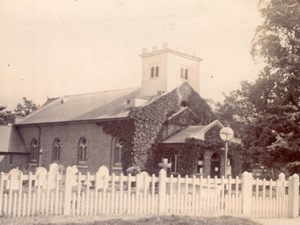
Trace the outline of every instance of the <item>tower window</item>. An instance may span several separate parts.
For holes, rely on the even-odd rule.
[[[155,70],[154,72],[155,68],[153,67],[151,67],[151,78],[155,77],[154,76],[154,74]]]
[[[180,78],[185,79],[183,80],[188,80],[188,72],[189,72],[187,68],[181,67],[180,70]]]
[[[87,160],[87,142],[86,138],[80,138],[78,146],[78,159],[79,163],[85,163]]]
[[[53,161],[58,161],[60,160],[61,150],[61,142],[59,138],[55,138],[54,142],[53,143]]]
[[[185,69],[185,77],[184,77],[187,81],[188,79],[188,69]]]
[[[155,71],[155,75],[156,77],[159,76],[159,68],[160,67],[156,66]]]
[[[184,69],[182,67],[180,70],[180,77],[183,78],[184,76]]]

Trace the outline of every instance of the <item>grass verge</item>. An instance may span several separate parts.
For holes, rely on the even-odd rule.
[[[46,225],[76,225],[80,224],[91,225],[262,225],[259,223],[253,221],[249,219],[227,216],[215,217],[198,217],[176,216],[156,216],[152,217],[142,217],[138,218],[132,217],[127,217],[123,218],[121,217],[110,219],[112,218],[98,217],[43,217],[21,218],[0,218],[0,224],[13,225],[25,225],[30,224],[35,225],[39,224]]]

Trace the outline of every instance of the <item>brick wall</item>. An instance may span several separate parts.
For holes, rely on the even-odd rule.
[[[104,165],[110,168],[111,158],[111,142],[112,138],[109,134],[104,133],[101,126],[98,126],[94,123],[82,123],[80,124],[46,125],[42,125],[40,130],[38,127],[24,127],[20,128],[20,132],[28,149],[30,149],[31,140],[34,138],[39,139],[39,134],[41,134],[41,142],[40,146],[43,151],[42,162],[42,166],[48,167],[52,163],[53,155],[53,142],[55,138],[59,138],[61,142],[61,155],[59,164],[66,166],[77,165],[78,159],[78,147],[79,139],[82,137],[86,138],[87,142],[87,162],[88,168],[84,168],[85,171],[96,172],[100,166]]]
[[[6,173],[10,171],[12,169],[18,167],[20,170],[28,168],[27,167],[27,155],[15,154],[0,154],[0,172],[4,172]]]

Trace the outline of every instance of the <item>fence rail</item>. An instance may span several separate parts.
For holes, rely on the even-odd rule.
[[[213,178],[172,176],[167,177],[165,170],[161,170],[158,176],[149,176],[145,171],[135,176],[111,175],[106,167],[100,167],[96,174],[82,174],[74,167],[68,167],[65,174],[60,173],[57,164],[52,164],[48,172],[45,168],[37,168],[35,173],[24,174],[18,169],[11,170],[8,174],[0,173],[0,216],[11,216],[16,217],[42,215],[94,215],[127,214],[165,214],[188,215],[246,215],[255,217],[274,218],[295,217],[299,215],[299,175],[294,175],[287,180],[282,173],[277,181],[253,179],[251,173],[245,172],[241,178]]]

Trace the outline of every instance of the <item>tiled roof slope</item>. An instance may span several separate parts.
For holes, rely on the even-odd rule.
[[[108,91],[86,94],[75,95],[71,95],[59,98],[53,101],[41,108],[37,111],[31,114],[23,120],[18,122],[17,125],[40,124],[46,123],[65,122],[77,121],[96,120],[106,119],[123,118],[127,117],[129,110],[125,105],[127,99],[132,98],[138,97],[140,92],[140,88],[132,88],[126,89],[112,91]]]
[[[224,127],[224,126],[220,121],[216,120],[207,125],[202,125],[190,126],[176,133],[165,140],[164,139],[163,143],[185,143],[186,139],[189,138],[195,138],[199,140],[205,140],[205,133],[209,130],[215,126],[218,126],[220,129]],[[233,137],[230,141],[231,142],[239,144],[241,144],[241,140],[237,138]]]
[[[11,153],[27,153],[26,149],[23,142],[22,141],[18,132],[15,127],[7,126],[0,126],[0,152]]]
[[[186,139],[194,137],[194,135],[203,130],[206,126],[200,125],[196,126],[190,126],[184,129],[170,137],[163,141],[163,143],[185,143]]]

